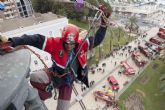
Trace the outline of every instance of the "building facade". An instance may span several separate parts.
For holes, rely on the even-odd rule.
[[[34,12],[33,9],[32,5],[31,0],[17,0],[16,5],[17,3],[17,7],[19,11],[19,15],[22,17],[25,17],[32,16]]]
[[[32,16],[34,12],[33,9],[32,5],[31,0],[5,0],[4,2],[5,6],[6,6],[4,11],[0,11],[0,19],[4,19],[2,20],[16,18],[21,17],[25,17]]]

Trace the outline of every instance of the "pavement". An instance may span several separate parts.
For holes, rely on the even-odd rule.
[[[109,82],[108,84],[107,78],[109,75],[113,75],[117,80],[120,88],[118,92],[114,94],[117,99],[121,93],[122,94],[127,87],[135,80],[142,71],[144,68],[143,69],[136,66],[136,65],[131,58],[131,53],[127,53],[129,52],[126,50],[124,51],[121,49],[114,53],[114,56],[116,57],[109,56],[111,57],[101,60],[97,67],[95,69],[95,74],[91,74],[93,73],[89,72],[89,82],[91,81],[95,81],[94,85],[89,88],[86,88],[86,89],[82,91],[82,85],[84,88],[84,85],[74,83],[74,87],[75,87],[79,95],[77,96],[76,96],[73,91],[72,96],[70,110],[85,110],[83,109],[90,110],[99,110],[104,108],[104,110],[109,110],[113,109],[111,107],[107,108],[106,109],[106,104],[104,101],[100,100],[97,100],[96,102],[93,92],[97,90],[105,91],[105,89],[110,87]],[[135,69],[136,73],[134,76],[129,76],[129,77],[123,74],[118,74],[118,71],[121,69],[120,62],[124,60],[127,60],[130,65]],[[144,41],[149,39],[151,37],[155,36],[158,31],[158,28],[153,28],[146,33],[148,34],[147,37],[145,39],[140,36],[136,40],[138,41],[133,41],[128,44],[127,46],[131,46],[132,48],[133,49],[138,46],[138,42],[140,42],[140,45],[144,45]],[[45,101],[46,105],[48,108],[48,110],[54,110],[56,109],[57,101],[52,98]],[[81,100],[85,106],[85,108],[83,108],[81,107],[79,101]],[[128,86],[124,86],[124,84],[127,80],[129,82]],[[104,73],[101,69],[101,71],[98,71],[96,70],[100,68],[104,69]],[[149,61],[146,57],[141,54],[144,59]],[[104,63],[106,63],[106,67],[102,67],[103,62]],[[123,55],[120,54],[124,53],[123,54]],[[103,86],[105,87],[104,89]]]

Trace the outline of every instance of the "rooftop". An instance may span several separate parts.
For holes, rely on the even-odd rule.
[[[16,18],[8,20],[4,20],[0,21],[0,32],[3,32],[1,33],[5,32],[20,28],[30,26],[41,23],[53,20],[60,18],[62,18],[62,16],[56,15],[50,12],[48,13],[41,14],[39,13],[35,13],[34,16],[29,17],[25,18]]]

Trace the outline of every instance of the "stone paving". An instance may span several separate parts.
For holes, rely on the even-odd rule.
[[[106,63],[106,67],[104,67],[104,73],[101,71],[95,72],[95,74],[89,73],[89,82],[91,81],[95,81],[95,84],[91,87],[89,89],[87,88],[82,92],[81,88],[81,84],[79,84],[75,83],[74,85],[79,94],[80,95],[76,97],[74,93],[74,91],[72,95],[71,104],[70,110],[80,110],[82,109],[80,105],[77,100],[81,100],[81,98],[83,102],[86,107],[87,110],[95,110],[103,108],[105,108],[106,104],[106,103],[100,100],[95,101],[95,99],[93,95],[93,92],[97,90],[104,90],[106,89],[102,87],[104,86],[106,87],[110,87],[110,86],[107,80],[107,77],[111,74],[116,78],[119,83],[120,88],[118,92],[118,93],[115,93],[116,97],[119,92],[119,95],[121,91],[122,92],[125,87],[123,84],[127,81],[130,82],[134,80],[138,75],[139,72],[141,72],[141,68],[140,70],[135,64],[130,57],[131,54],[126,51],[123,52],[121,48],[118,52],[117,50],[117,54],[114,55],[115,57],[110,56],[110,57],[100,61],[100,62],[96,68],[95,70],[99,68],[102,68],[102,64],[105,63]],[[135,76],[129,76],[129,77],[125,75],[119,75],[118,72],[121,69],[120,62],[127,59],[128,63],[134,68],[136,72]],[[132,46],[132,48],[137,47],[139,41],[140,43],[140,45],[144,45],[144,41],[149,39],[151,37],[155,36],[158,31],[158,28],[152,28],[151,30],[146,33],[148,34],[147,36],[145,39],[145,40],[141,37],[138,38],[137,41],[133,41],[127,45]],[[47,100],[45,102],[49,110],[54,110],[56,109],[57,101],[52,98]],[[143,58],[147,60],[148,60],[147,58],[142,55]],[[107,108],[107,110],[111,110],[111,108]],[[120,55],[120,53],[123,53],[123,55]],[[116,61],[116,66],[115,64]]]

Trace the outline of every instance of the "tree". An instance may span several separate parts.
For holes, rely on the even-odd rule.
[[[160,89],[162,93],[165,93],[165,73],[161,75],[163,76],[160,77]]]
[[[32,4],[35,11],[37,12],[44,13],[48,12],[52,10],[52,7],[54,2],[49,0],[32,0]]]
[[[66,16],[71,19],[75,19],[80,21],[83,20],[84,16],[86,19],[86,21],[88,21],[88,17],[90,16],[94,16],[96,12],[96,10],[93,10],[88,7],[84,7],[81,11],[77,11],[74,7],[74,3],[72,2],[63,2],[60,0],[32,0],[32,3],[35,11],[38,12],[42,13],[53,12],[53,13],[61,15]],[[86,2],[88,2],[93,5],[99,7],[97,6],[101,3],[105,4],[108,8],[109,9],[111,10],[112,9],[110,5],[102,0],[86,0]]]
[[[114,33],[111,27],[109,28],[110,30],[110,36],[111,34],[109,44],[110,48],[109,46],[110,49],[109,51],[110,53],[112,49],[112,45],[114,34]],[[108,31],[109,33],[109,30]]]
[[[118,27],[118,41],[120,41],[120,39],[123,29],[122,27]]]
[[[136,17],[132,17],[128,20],[130,21],[126,24],[125,28],[128,29],[129,29],[130,35],[133,31],[134,32],[138,33],[139,27],[137,24],[137,20]]]

